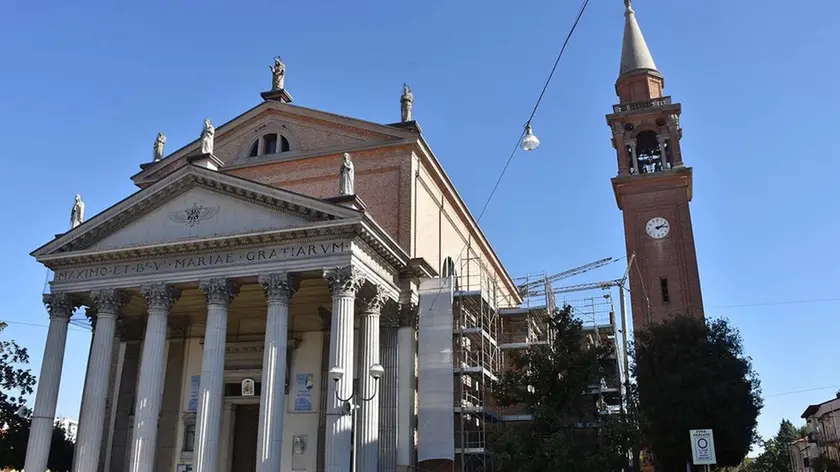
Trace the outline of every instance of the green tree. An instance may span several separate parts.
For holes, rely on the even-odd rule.
[[[26,403],[25,396],[33,392],[36,379],[29,369],[25,368],[29,361],[27,349],[20,346],[13,340],[0,339],[0,426],[5,425],[6,429],[0,428],[0,470],[7,468],[23,470],[26,448],[32,420],[25,414],[22,418],[19,412]],[[63,428],[56,425],[53,431],[48,467],[53,472],[69,472],[72,467],[74,443],[68,439]],[[0,321],[0,334],[8,326],[5,322]]]
[[[56,424],[52,433],[50,452],[48,459],[48,469],[52,472],[71,472],[72,468],[73,456],[75,444],[67,437],[67,433],[62,426]]]
[[[755,470],[759,472],[791,472],[790,462],[789,447],[792,442],[805,436],[804,428],[795,428],[790,421],[783,419],[780,424],[777,434],[772,438],[765,441],[760,441],[764,451],[755,459]]]
[[[29,361],[29,356],[26,348],[20,346],[13,340],[0,339],[0,427],[6,425],[5,431],[0,432],[0,467],[10,467],[22,469],[28,432],[28,420],[21,418],[17,413],[26,403],[25,396],[32,393],[36,380],[30,370],[24,367]],[[0,321],[0,336],[7,327],[6,322]]]
[[[567,306],[546,320],[550,331],[550,344],[533,346],[526,351],[511,354],[511,369],[503,374],[494,386],[494,395],[501,406],[520,405],[533,415],[533,421],[503,425],[490,432],[490,445],[500,471],[535,472],[553,471],[574,472],[612,472],[626,468],[629,454],[638,435],[635,423],[624,416],[598,418],[593,396],[588,394],[594,385],[599,385],[604,373],[604,366],[611,350],[608,345],[587,343],[581,322],[572,317],[571,308]],[[582,422],[600,422],[601,428],[581,427]]]
[[[658,469],[669,471],[685,470],[685,464],[691,460],[689,429],[714,429],[717,466],[734,467],[740,464],[758,438],[756,433],[757,417],[763,405],[759,381],[749,358],[744,356],[742,342],[738,331],[725,320],[706,321],[690,316],[676,316],[636,332],[635,371],[638,384],[643,436],[653,453],[653,460]]]
[[[717,468],[718,471],[723,472],[758,472],[755,463],[755,459],[750,457],[745,457],[739,465],[732,467],[721,467]]]

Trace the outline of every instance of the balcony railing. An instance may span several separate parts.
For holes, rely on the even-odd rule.
[[[614,113],[622,113],[656,107],[671,105],[672,101],[670,96],[641,101],[622,104],[618,104],[613,106]]]

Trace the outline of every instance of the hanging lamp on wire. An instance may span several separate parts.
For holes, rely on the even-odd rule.
[[[525,129],[525,133],[522,138],[520,142],[520,147],[525,151],[532,151],[536,149],[540,146],[540,141],[533,132],[530,122],[527,122]]]

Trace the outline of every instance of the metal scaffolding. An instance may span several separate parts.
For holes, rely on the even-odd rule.
[[[497,280],[475,255],[461,261],[457,268],[450,258],[444,264],[446,274],[454,277],[453,316],[453,352],[455,444],[455,469],[464,472],[484,472],[494,470],[493,454],[487,443],[487,426],[504,422],[523,422],[533,418],[523,407],[499,408],[492,398],[491,387],[502,371],[510,367],[507,362],[510,353],[553,341],[548,319],[558,306],[569,304],[584,326],[589,343],[609,343],[613,347],[604,378],[591,388],[593,421],[591,425],[597,426],[597,416],[618,412],[622,406],[625,357],[624,343],[617,334],[623,334],[623,316],[616,317],[612,295],[613,289],[622,290],[623,280],[612,281],[558,289],[553,288],[552,283],[615,262],[611,257],[553,275],[542,273],[532,274],[515,279],[524,303],[512,308],[501,299]],[[600,294],[579,299],[558,301],[557,295],[600,290]]]
[[[571,306],[573,315],[581,321],[587,337],[587,342],[593,345],[608,346],[610,350],[610,354],[604,365],[605,374],[599,385],[591,385],[590,393],[594,400],[592,413],[598,416],[620,413],[623,405],[623,391],[625,378],[624,365],[624,347],[620,335],[621,329],[617,323],[612,291],[612,287],[602,287],[602,294],[572,300],[565,298],[561,304]]]
[[[500,420],[490,394],[491,383],[496,380],[501,364],[501,353],[499,343],[501,324],[498,309],[498,282],[478,259],[469,257],[462,261],[461,270],[455,273],[456,283],[453,304],[453,363],[455,379],[455,393],[454,404],[456,469],[465,472],[481,472],[493,470],[491,453],[487,447],[487,426]]]

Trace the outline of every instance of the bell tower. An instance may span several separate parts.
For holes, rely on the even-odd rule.
[[[617,155],[617,175],[612,180],[616,201],[623,214],[627,256],[635,255],[634,266],[630,268],[633,322],[636,330],[674,314],[688,314],[703,317],[703,307],[689,204],[692,198],[692,169],[684,164],[680,148],[682,133],[680,126],[681,106],[668,96],[663,96],[664,77],[656,67],[629,0],[625,0],[625,25],[619,75],[615,87],[620,101],[606,118],[613,134],[612,143]]]

